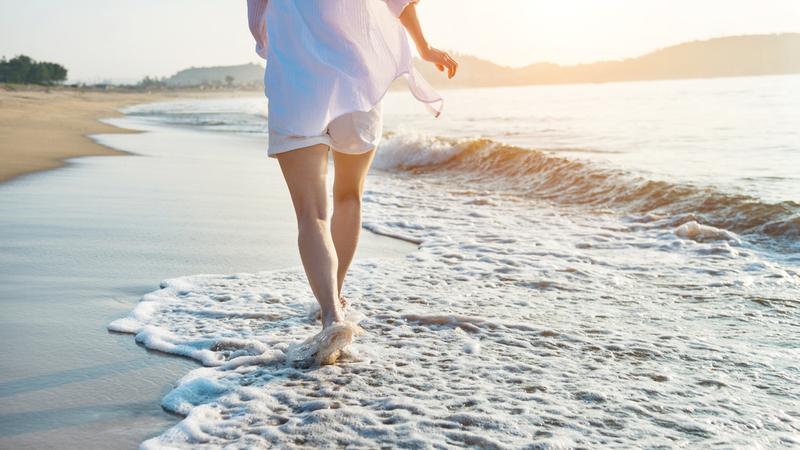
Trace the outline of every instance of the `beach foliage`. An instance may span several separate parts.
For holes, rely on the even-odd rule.
[[[59,64],[50,62],[38,62],[25,55],[20,55],[8,60],[4,58],[0,59],[0,82],[10,83],[31,84],[52,84],[62,82],[66,80],[68,71],[65,67]]]
[[[167,86],[164,78],[145,76],[138,84],[137,82],[137,87],[145,89],[157,89],[166,88]]]

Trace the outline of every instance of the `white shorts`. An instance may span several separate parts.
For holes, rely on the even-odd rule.
[[[367,152],[378,146],[382,136],[382,107],[379,102],[371,111],[366,112],[358,111],[342,115],[331,122],[324,134],[317,136],[295,136],[282,134],[269,130],[268,157],[274,157],[278,154],[323,143],[336,151],[349,154],[358,154]]]

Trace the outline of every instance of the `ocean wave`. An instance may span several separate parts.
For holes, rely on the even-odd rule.
[[[685,223],[694,222],[740,234],[752,234],[775,238],[800,238],[800,204],[792,201],[769,203],[747,195],[723,193],[713,188],[649,179],[628,171],[606,167],[594,162],[557,156],[544,151],[507,145],[488,139],[454,139],[427,137],[404,134],[389,134],[376,158],[375,166],[381,170],[440,174],[447,173],[448,180],[455,182],[476,182],[485,185],[490,191],[565,204],[608,208],[618,212],[643,215],[671,227],[679,227]]]
[[[691,224],[672,234],[654,228],[631,234],[615,215],[565,214],[546,204],[499,200],[471,208],[473,198],[431,194],[431,181],[388,172],[371,178],[363,210],[364,227],[419,242],[419,249],[405,257],[354,261],[345,288],[351,313],[365,332],[347,347],[337,365],[306,369],[303,343],[315,343],[320,326],[308,304],[314,302],[302,267],[251,274],[189,276],[164,281],[159,290],[144,296],[129,316],[109,324],[110,330],[131,333],[147,348],[195,359],[205,365],[185,375],[162,401],[163,408],[185,417],[177,425],[143,444],[141,448],[326,448],[339,441],[353,448],[396,447],[399,441],[420,448],[591,448],[636,447],[644,436],[681,447],[796,445],[797,420],[791,414],[798,399],[790,363],[796,359],[797,339],[785,329],[794,325],[800,281],[797,272],[762,258],[758,252],[732,248],[723,230]],[[743,428],[741,420],[756,416],[765,425]],[[480,190],[457,187],[466,196],[482,195]],[[650,225],[651,216],[642,216],[633,226]]]

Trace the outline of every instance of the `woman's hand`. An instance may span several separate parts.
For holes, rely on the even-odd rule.
[[[452,79],[455,75],[457,71],[458,65],[449,54],[428,45],[421,28],[417,15],[415,2],[411,2],[405,6],[399,18],[402,24],[412,38],[422,59],[432,63],[441,71],[447,70],[448,78]]]
[[[432,63],[436,66],[438,70],[443,72],[446,70],[449,79],[452,79],[456,74],[458,68],[458,64],[448,53],[429,46],[418,50],[422,59]]]

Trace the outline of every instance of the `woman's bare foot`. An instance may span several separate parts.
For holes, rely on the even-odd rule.
[[[354,337],[363,333],[362,329],[356,324],[345,322],[335,322],[325,326],[322,331],[300,343],[291,345],[287,351],[287,362],[296,366],[306,368],[316,365],[334,364],[341,356],[342,351],[353,341]]]

